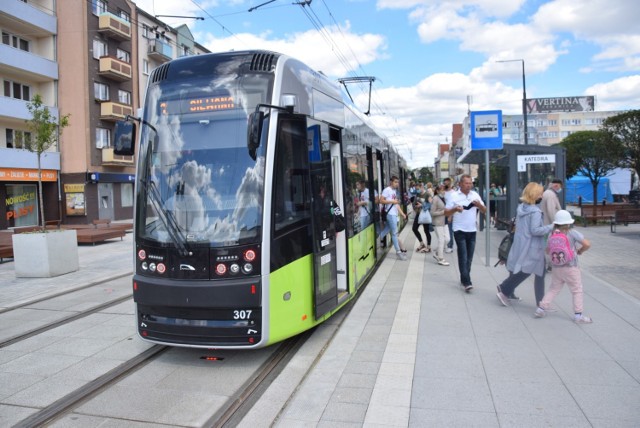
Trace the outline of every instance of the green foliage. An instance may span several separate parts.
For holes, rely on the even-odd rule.
[[[594,195],[594,201],[597,201],[597,187],[601,179],[607,176],[609,172],[618,167],[622,162],[624,150],[622,143],[617,139],[613,139],[609,133],[600,130],[598,131],[579,131],[571,134],[558,144],[566,149],[566,169],[567,179],[579,173],[584,176],[588,177],[592,184]]]
[[[62,130],[69,125],[69,115],[62,116],[58,120],[52,115],[48,107],[44,105],[40,95],[37,93],[27,105],[27,108],[31,114],[32,118],[26,121],[27,128],[32,132],[31,138],[23,140],[23,148],[29,151],[37,154],[38,178],[38,182],[40,213],[40,219],[42,230],[45,231],[45,222],[43,201],[42,186],[41,156],[43,152],[47,151],[58,139],[62,134]]]
[[[627,166],[633,168],[640,173],[640,110],[631,110],[608,118],[604,121],[601,129],[605,132],[609,134],[610,138],[617,140],[621,143],[624,149],[623,158],[623,166]]]
[[[32,133],[31,139],[24,141],[23,147],[29,151],[39,155],[48,150],[57,140],[63,129],[69,125],[69,115],[63,116],[58,120],[52,115],[48,107],[44,105],[40,95],[37,93],[27,105],[27,107],[33,118],[26,121],[27,127]]]

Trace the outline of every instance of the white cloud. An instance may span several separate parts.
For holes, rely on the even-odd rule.
[[[609,82],[601,83],[591,86],[585,90],[585,94],[595,94],[597,103],[596,109],[606,111],[625,110],[631,108],[637,108],[637,101],[640,97],[640,75],[633,75],[619,78]]]
[[[338,30],[336,27],[330,27],[325,30],[332,35],[333,45],[328,44],[326,38],[314,30],[298,33],[293,33],[282,39],[273,38],[270,33],[259,34],[245,33],[236,34],[230,37],[219,38],[210,33],[204,34],[200,43],[213,52],[219,52],[232,50],[257,49],[268,49],[295,57],[315,69],[333,77],[344,77],[350,72],[358,69],[358,67],[386,57],[386,41],[383,36],[369,33],[365,34],[355,34],[350,31],[348,22]],[[350,58],[351,62],[347,63],[341,62],[337,53],[342,57]],[[346,51],[345,45],[349,47]]]

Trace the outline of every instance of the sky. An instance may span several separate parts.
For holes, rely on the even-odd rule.
[[[502,110],[504,114],[520,114],[522,110],[524,64],[527,98],[537,98],[592,95],[596,97],[595,111],[640,109],[640,4],[635,0],[446,0],[134,0],[139,7],[153,15],[173,15],[205,18],[197,19],[160,17],[170,25],[188,24],[197,42],[213,52],[234,50],[265,49],[293,56],[332,79],[359,76],[374,76],[370,118],[373,126],[393,142],[412,168],[432,166],[440,143],[451,143],[452,123],[462,123],[468,111]],[[368,107],[368,84],[348,87],[357,107],[364,112]]]

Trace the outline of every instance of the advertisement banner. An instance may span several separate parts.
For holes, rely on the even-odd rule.
[[[560,97],[527,99],[527,109],[529,114],[537,114],[555,112],[571,112],[594,111],[595,96],[575,96],[573,97]]]

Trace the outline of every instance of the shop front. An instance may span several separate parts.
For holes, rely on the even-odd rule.
[[[89,172],[73,174],[63,174],[62,179],[65,205],[63,213],[65,224],[87,224],[97,219],[122,220],[129,220],[133,218],[133,197],[135,175],[122,173]]]
[[[0,168],[0,195],[4,203],[4,215],[0,223],[0,229],[4,229],[27,226],[35,226],[39,224],[40,214],[38,192],[38,171],[34,169],[14,168]],[[42,170],[43,196],[46,220],[59,220],[59,210],[57,184],[58,174],[57,170]]]

